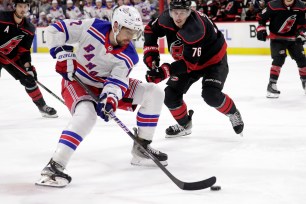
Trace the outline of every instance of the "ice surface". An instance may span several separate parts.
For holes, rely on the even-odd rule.
[[[169,159],[167,168],[178,178],[184,181],[197,181],[212,176],[217,176],[217,184],[222,186],[222,190],[217,192],[207,190],[195,191],[182,191],[158,168],[147,168],[130,166],[132,140],[114,121],[107,123],[99,120],[91,133],[82,143],[73,156],[68,166],[68,171],[73,179],[71,184],[65,188],[60,189],[35,186],[35,182],[39,177],[41,169],[46,165],[54,151],[61,132],[70,118],[70,114],[64,105],[41,88],[47,104],[57,109],[59,118],[55,119],[42,118],[21,85],[3,70],[0,80],[1,91],[0,98],[0,162],[0,204],[7,204],[107,204],[187,204],[300,204],[305,203],[306,169],[306,100],[299,77],[297,67],[294,61],[288,57],[282,70],[278,85],[281,92],[280,99],[269,99],[265,97],[271,63],[270,56],[228,56],[230,70],[224,90],[235,102],[241,113],[245,123],[244,138],[235,134],[227,117],[207,105],[201,97],[201,83],[198,82],[191,87],[185,98],[188,107],[195,111],[193,122],[194,127],[192,135],[174,139],[165,139],[164,131],[170,125],[176,124],[165,105],[162,112],[152,146],[168,154]],[[61,76],[54,71],[55,61],[47,54],[33,54],[33,64],[37,67],[39,81],[59,96]],[[118,111],[117,115],[131,130],[135,123],[135,113]],[[131,76],[145,81],[144,77],[146,69],[141,61],[133,71]],[[161,55],[162,62],[169,62],[172,58],[168,55]],[[166,83],[161,83],[159,87],[164,88]]]

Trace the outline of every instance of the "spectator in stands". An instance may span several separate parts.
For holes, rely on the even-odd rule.
[[[112,19],[113,9],[114,3],[113,5],[113,0],[106,0],[106,7],[102,8],[102,19],[109,21],[113,20]]]
[[[96,6],[94,8],[94,14],[95,12],[94,18],[103,19],[102,4],[102,0],[96,0]]]
[[[66,17],[67,19],[71,19],[78,20],[83,19],[83,15],[78,7],[74,5],[72,0],[67,0],[66,9]]]
[[[134,7],[138,10],[141,15],[143,23],[146,24],[150,22],[151,20],[151,15],[153,14],[151,8],[150,2],[147,0],[134,0],[134,5],[135,3]]]
[[[191,3],[190,8],[195,11],[197,10],[197,5],[195,1],[191,1]]]
[[[5,11],[7,8],[7,2],[4,0],[0,0],[0,11]]]
[[[51,4],[47,1],[49,0],[41,0],[38,5],[39,11],[39,13],[44,12],[47,14],[48,14],[51,8]]]
[[[46,14],[45,12],[41,12],[39,15],[38,26],[45,27],[49,25]]]
[[[124,5],[133,6],[133,5],[130,0],[123,0]]]
[[[49,25],[55,22],[56,21],[52,16],[51,14],[47,14],[47,18],[48,24]]]
[[[51,4],[50,14],[51,14],[53,18],[57,20],[64,19],[65,19],[64,13],[62,8],[59,6],[57,1],[55,0],[53,0]]]
[[[258,12],[257,8],[256,10],[253,3],[251,1],[250,3],[249,1],[247,10],[245,14],[246,14],[245,19],[245,21],[254,21],[256,20],[256,16]]]
[[[122,0],[117,0],[117,2],[114,8],[116,8],[124,4],[124,1]]]
[[[224,10],[224,14],[225,14],[223,19],[221,20],[224,21],[241,21],[241,17],[243,5],[243,1],[241,0],[229,0],[226,5],[225,9]]]
[[[93,18],[95,17],[95,13],[94,11],[95,5],[92,0],[86,0],[85,3],[85,5],[83,7],[83,12],[85,16],[85,18]]]

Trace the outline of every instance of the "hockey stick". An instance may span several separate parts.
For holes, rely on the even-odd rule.
[[[111,111],[110,116],[132,139],[154,162],[180,189],[185,190],[199,190],[211,187],[212,186],[216,183],[216,177],[214,176],[207,179],[195,182],[185,182],[178,179],[170,173],[152,153],[148,151],[140,144],[136,138],[136,137],[124,124],[113,112],[112,113]],[[78,77],[74,75],[73,79],[74,78],[95,101],[96,103],[100,102],[98,98]]]
[[[23,69],[13,61],[1,54],[0,53],[1,58],[7,61],[8,62],[21,72],[25,75],[28,76],[29,74]],[[40,82],[37,79],[36,81],[38,85],[39,85],[49,93],[52,95],[65,105],[65,102],[59,97],[55,94],[49,89]]]

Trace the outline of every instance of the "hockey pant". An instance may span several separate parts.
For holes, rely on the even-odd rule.
[[[62,95],[68,108],[71,112],[72,116],[67,126],[62,133],[56,150],[53,156],[53,160],[64,166],[66,166],[72,155],[78,146],[91,131],[95,124],[97,119],[97,114],[95,108],[95,102],[76,81],[70,82],[63,79],[62,88]],[[122,100],[119,101],[118,108],[125,110],[135,110],[136,106],[140,106],[138,110],[136,118],[138,129],[138,136],[146,140],[152,140],[156,128],[163,103],[164,95],[163,91],[158,88],[158,86],[152,83],[141,83],[138,80],[130,79],[129,89]],[[92,91],[98,95],[102,91],[94,87],[90,87]],[[102,132],[99,134],[111,134],[108,132]],[[129,103],[123,100],[130,101]],[[132,98],[127,98],[126,96],[130,97]]]

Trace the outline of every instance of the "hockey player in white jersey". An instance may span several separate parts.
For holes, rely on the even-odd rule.
[[[72,116],[67,126],[62,132],[56,150],[48,164],[41,172],[41,179],[35,184],[46,186],[63,187],[71,182],[71,177],[64,171],[72,155],[79,145],[91,131],[96,121],[98,115],[106,121],[109,121],[109,112],[115,112],[117,108],[133,111],[138,104],[140,106],[137,113],[137,131],[134,132],[140,144],[154,155],[163,165],[167,165],[167,155],[155,149],[150,146],[163,104],[164,93],[154,83],[143,83],[137,79],[133,79],[128,77],[135,64],[140,60],[131,41],[139,36],[143,30],[143,26],[140,15],[134,7],[123,6],[117,8],[114,12],[112,23],[97,19],[89,19],[80,21],[63,20],[49,26],[47,30],[48,34],[48,41],[51,55],[55,58],[57,58],[56,71],[63,76],[62,87],[62,95],[68,108],[71,112]],[[155,163],[143,152],[139,146],[134,144],[132,148],[132,157],[131,164],[142,166],[151,166]],[[101,99],[97,105],[94,100],[73,78],[74,73],[84,83]],[[71,44],[79,42],[78,48],[74,54],[73,47],[66,44]],[[107,132],[101,132],[101,134],[110,134]]]

